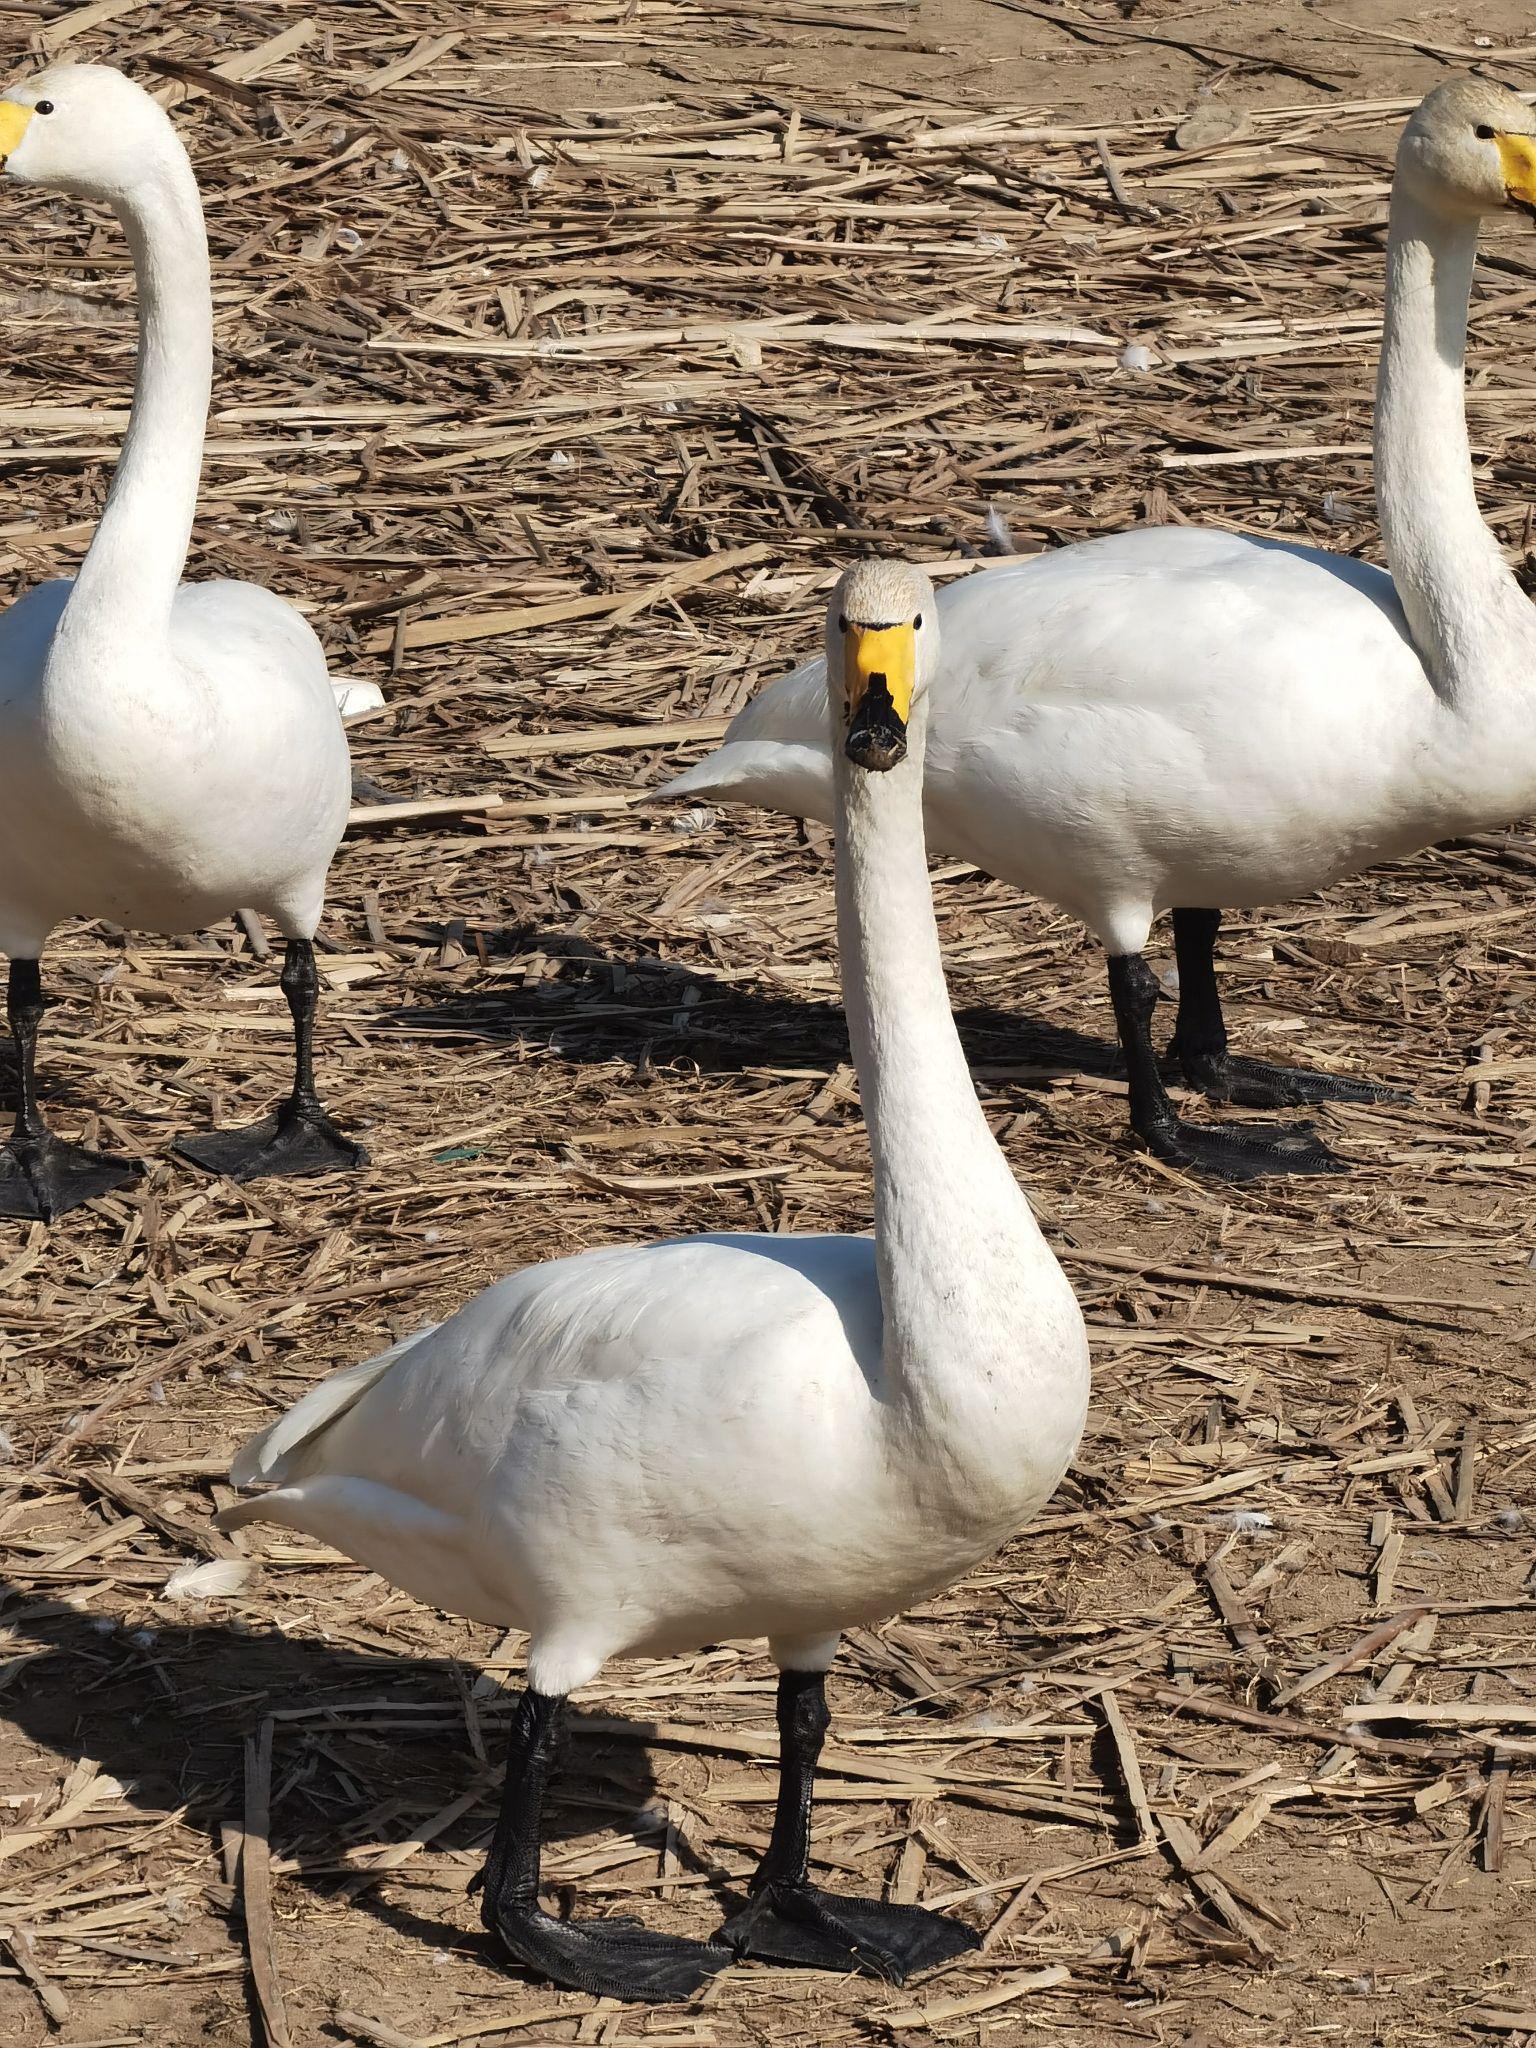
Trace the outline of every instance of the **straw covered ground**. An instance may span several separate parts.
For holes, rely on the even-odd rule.
[[[817,1839],[828,1883],[950,1905],[989,1933],[982,1953],[908,1990],[743,1966],[686,2010],[622,2009],[526,1982],[487,1950],[467,1888],[489,1825],[516,1641],[433,1614],[312,1542],[250,1531],[244,1584],[218,1601],[167,1595],[175,1568],[237,1551],[210,1528],[231,1446],[326,1372],[437,1316],[516,1264],[593,1244],[715,1227],[865,1228],[868,1163],[838,1007],[825,834],[781,820],[633,808],[759,684],[811,646],[830,573],[869,545],[985,576],[989,504],[1029,550],[1148,518],[1200,520],[1375,553],[1367,447],[1388,157],[1399,118],[1449,61],[1536,86],[1522,9],[1025,0],[356,0],[300,5],[7,4],[10,71],[49,48],[124,62],[176,104],[209,202],[220,362],[193,572],[253,576],[305,604],[343,672],[384,683],[388,709],[353,732],[363,818],[339,855],[325,928],[324,1078],[375,1163],[352,1181],[217,1185],[166,1157],[178,1129],[253,1117],[286,1082],[288,1029],[272,968],[233,927],[171,942],[82,926],[53,948],[45,1062],[57,1121],[150,1161],[140,1189],[0,1241],[0,2038],[117,2048],[246,2043],[1016,2044],[1536,2041],[1532,1402],[1536,840],[1517,827],[1231,926],[1228,987],[1246,1040],[1411,1087],[1409,1106],[1325,1114],[1349,1178],[1222,1191],[1159,1168],[1127,1145],[1100,959],[1071,922],[953,861],[934,865],[953,993],[990,1115],[1081,1292],[1096,1342],[1096,1402],[1080,1461],[1040,1526],[960,1589],[846,1646]],[[547,1870],[588,1904],[702,1935],[764,1842],[772,1787],[771,1672],[756,1646],[721,1646],[666,1666],[615,1667],[584,1697]],[[126,419],[134,317],[126,250],[111,221],[9,189],[0,196],[5,591],[79,559]],[[1471,420],[1484,508],[1513,562],[1530,563],[1536,239],[1515,223],[1490,234],[1472,329]]]

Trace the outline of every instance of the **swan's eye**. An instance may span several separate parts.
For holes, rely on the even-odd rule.
[[[923,619],[922,615],[918,615],[914,620],[914,631],[921,631],[923,624]]]
[[[840,615],[838,621],[838,629],[840,633],[846,634],[848,627],[848,621],[846,615]]]
[[[54,104],[47,100],[42,100],[35,103],[34,112],[39,115],[51,115],[54,110]]]
[[[1490,125],[1485,123],[1477,125],[1474,132],[1478,139],[1487,140],[1493,140],[1495,136],[1495,129]]]

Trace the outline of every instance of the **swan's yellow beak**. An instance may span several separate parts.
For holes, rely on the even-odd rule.
[[[1503,175],[1506,195],[1511,204],[1523,210],[1536,211],[1536,135],[1499,133],[1495,138]]]
[[[33,116],[33,109],[8,100],[0,100],[0,169],[19,144]]]
[[[30,106],[18,106],[15,100],[0,100],[0,170],[4,170],[8,157],[20,139],[27,131],[27,124],[34,117]]]
[[[849,621],[844,633],[844,696],[849,728],[844,750],[855,765],[881,772],[894,766],[905,756],[907,727],[915,684],[916,658],[915,626],[911,621],[898,625],[860,625]]]

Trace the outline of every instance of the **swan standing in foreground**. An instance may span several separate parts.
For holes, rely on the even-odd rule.
[[[921,760],[937,641],[931,585],[907,566],[871,562],[848,572],[833,599],[827,631],[837,830],[837,915],[845,1004],[874,1163],[874,1236],[714,1235],[590,1253],[528,1269],[488,1289],[445,1324],[323,1382],[236,1457],[234,1483],[277,1480],[277,1489],[225,1512],[223,1527],[264,1519],[314,1533],[438,1608],[529,1632],[528,1685],[513,1718],[503,1804],[484,1872],[484,1921],[515,1958],[559,1983],[607,1996],[683,1997],[735,1953],[833,1969],[858,1965],[893,1980],[972,1946],[971,1930],[929,1912],[824,1893],[806,1877],[813,1778],[827,1720],[823,1681],[843,1627],[881,1619],[947,1586],[1021,1527],[1049,1497],[1079,1442],[1088,1390],[1087,1340],[1075,1299],[981,1113],[948,1005],[923,849]],[[538,1906],[540,1817],[566,1695],[618,1654],[663,1654],[763,1634],[779,1667],[780,1790],[773,1832],[745,1908],[706,1946],[602,1920],[561,1924]]]
[[[1189,1084],[1214,1100],[1260,1105],[1385,1099],[1389,1090],[1231,1055],[1213,969],[1220,908],[1271,905],[1443,839],[1523,815],[1536,792],[1536,618],[1482,522],[1475,497],[1464,413],[1463,350],[1480,214],[1536,204],[1536,121],[1522,99],[1492,84],[1461,78],[1431,92],[1405,127],[1393,182],[1375,438],[1376,489],[1391,573],[1314,549],[1183,527],[1139,529],[1023,560],[950,586],[939,600],[947,655],[935,696],[925,798],[930,842],[1078,915],[1105,945],[1114,1012],[1129,1071],[1131,1124],[1157,1156],[1231,1179],[1341,1167],[1307,1125],[1212,1127],[1181,1122],[1162,1083],[1150,1031],[1158,984],[1142,956],[1155,915],[1171,908],[1180,983],[1173,1051]],[[666,785],[665,794],[720,798],[826,819],[832,804],[828,754],[819,726],[820,664],[778,680],[737,716],[716,752]]]
[[[250,1129],[180,1139],[177,1151],[234,1179],[355,1167],[367,1156],[332,1124],[314,1090],[311,1043],[318,984],[312,947],[329,864],[347,821],[350,787],[348,752],[322,649],[308,623],[280,597],[246,582],[181,583],[196,502],[212,367],[212,306],[203,215],[190,163],[165,112],[141,88],[109,68],[65,65],[43,72],[0,99],[0,156],[10,177],[111,204],[130,238],[142,315],[132,418],[101,521],[78,576],[37,586],[0,617],[0,950],[9,958],[8,1013],[21,1071],[16,1125],[0,1156],[0,1214],[51,1218],[134,1177],[134,1165],[59,1140],[40,1116],[33,1072],[42,1005],[39,955],[53,928],[75,914],[163,934],[198,930],[242,907],[270,916],[289,942],[281,982],[295,1021],[295,1087],[280,1110]]]

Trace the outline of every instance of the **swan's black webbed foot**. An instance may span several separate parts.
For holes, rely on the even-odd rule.
[[[137,1180],[141,1169],[131,1161],[73,1145],[45,1130],[37,1133],[15,1133],[0,1150],[0,1215],[49,1222],[90,1201]]]
[[[36,1089],[36,1050],[45,1004],[37,958],[12,958],[7,978],[6,1011],[17,1054],[19,1084],[15,1120],[8,1140],[0,1148],[0,1215],[48,1222],[139,1177],[140,1168],[131,1161],[73,1145],[51,1133],[43,1120]]]
[[[1197,1171],[1231,1182],[1242,1182],[1269,1176],[1338,1174],[1348,1171],[1347,1163],[1323,1144],[1311,1124],[1214,1126],[1188,1123],[1168,1115],[1135,1127],[1152,1154],[1172,1165]]]
[[[1111,995],[1127,1067],[1131,1127],[1154,1155],[1170,1164],[1234,1182],[1281,1174],[1320,1175],[1347,1171],[1347,1164],[1320,1142],[1311,1124],[1214,1126],[1185,1123],[1176,1114],[1161,1077],[1151,1038],[1151,1023],[1158,993],[1157,980],[1139,954],[1111,956],[1108,962]],[[1211,1057],[1226,1058],[1225,1052],[1212,1048]],[[1185,952],[1180,954],[1181,974],[1185,969]]]
[[[177,1138],[173,1148],[176,1154],[212,1172],[242,1183],[263,1176],[297,1177],[356,1170],[369,1162],[366,1150],[339,1130],[318,1101],[303,1104],[291,1098],[275,1112],[248,1128]]]
[[[776,1879],[761,1886],[744,1909],[723,1925],[716,1938],[740,1957],[836,1971],[855,1968],[898,1986],[915,1974],[951,1960],[979,1946],[980,1935],[964,1923],[914,1906],[873,1901],[831,1893],[808,1884]]]
[[[533,1905],[509,1901],[499,1904],[487,1898],[482,1917],[509,1956],[558,1986],[601,1997],[658,2003],[688,1999],[733,1959],[728,1948],[650,1931],[630,1920],[562,1922]]]
[[[918,1907],[842,1896],[811,1885],[807,1875],[815,1772],[829,1722],[822,1671],[783,1668],[775,1701],[780,1743],[780,1784],[771,1841],[755,1874],[748,1904],[723,1925],[715,1939],[741,1957],[844,1972],[854,1967],[898,1986],[910,1976],[975,1948],[981,1938],[968,1926]]]
[[[314,1087],[313,1039],[319,980],[311,942],[289,940],[280,982],[292,1014],[295,1037],[295,1075],[292,1093],[276,1112],[245,1130],[212,1133],[177,1139],[173,1151],[209,1171],[242,1183],[263,1176],[297,1177],[356,1170],[369,1162],[365,1148],[345,1136],[326,1112]]]
[[[1190,1087],[1213,1101],[1257,1108],[1284,1108],[1331,1102],[1370,1104],[1410,1101],[1403,1092],[1367,1081],[1284,1067],[1230,1053],[1215,969],[1215,946],[1222,918],[1216,910],[1175,908],[1173,922],[1179,981],[1179,1009],[1170,1049]],[[1156,994],[1155,984],[1139,962],[1128,956],[1118,965],[1111,963],[1112,987],[1119,984],[1115,1007],[1129,1055],[1128,1034],[1145,1036]],[[1287,1168],[1291,1171],[1328,1171],[1334,1168],[1316,1166]]]
[[[1170,1049],[1179,1060],[1186,1084],[1211,1101],[1258,1108],[1282,1108],[1333,1102],[1365,1104],[1404,1103],[1412,1099],[1408,1092],[1368,1081],[1276,1065],[1265,1061],[1223,1053],[1183,1053],[1176,1040]]]
[[[500,1813],[483,1871],[472,1887],[481,1891],[482,1924],[513,1959],[555,1984],[596,1996],[657,2003],[687,1999],[732,1960],[728,1949],[651,1931],[628,1920],[559,1921],[539,1907],[541,1823],[547,1782],[560,1749],[564,1699],[528,1687],[517,1704],[509,1733],[508,1760]]]

